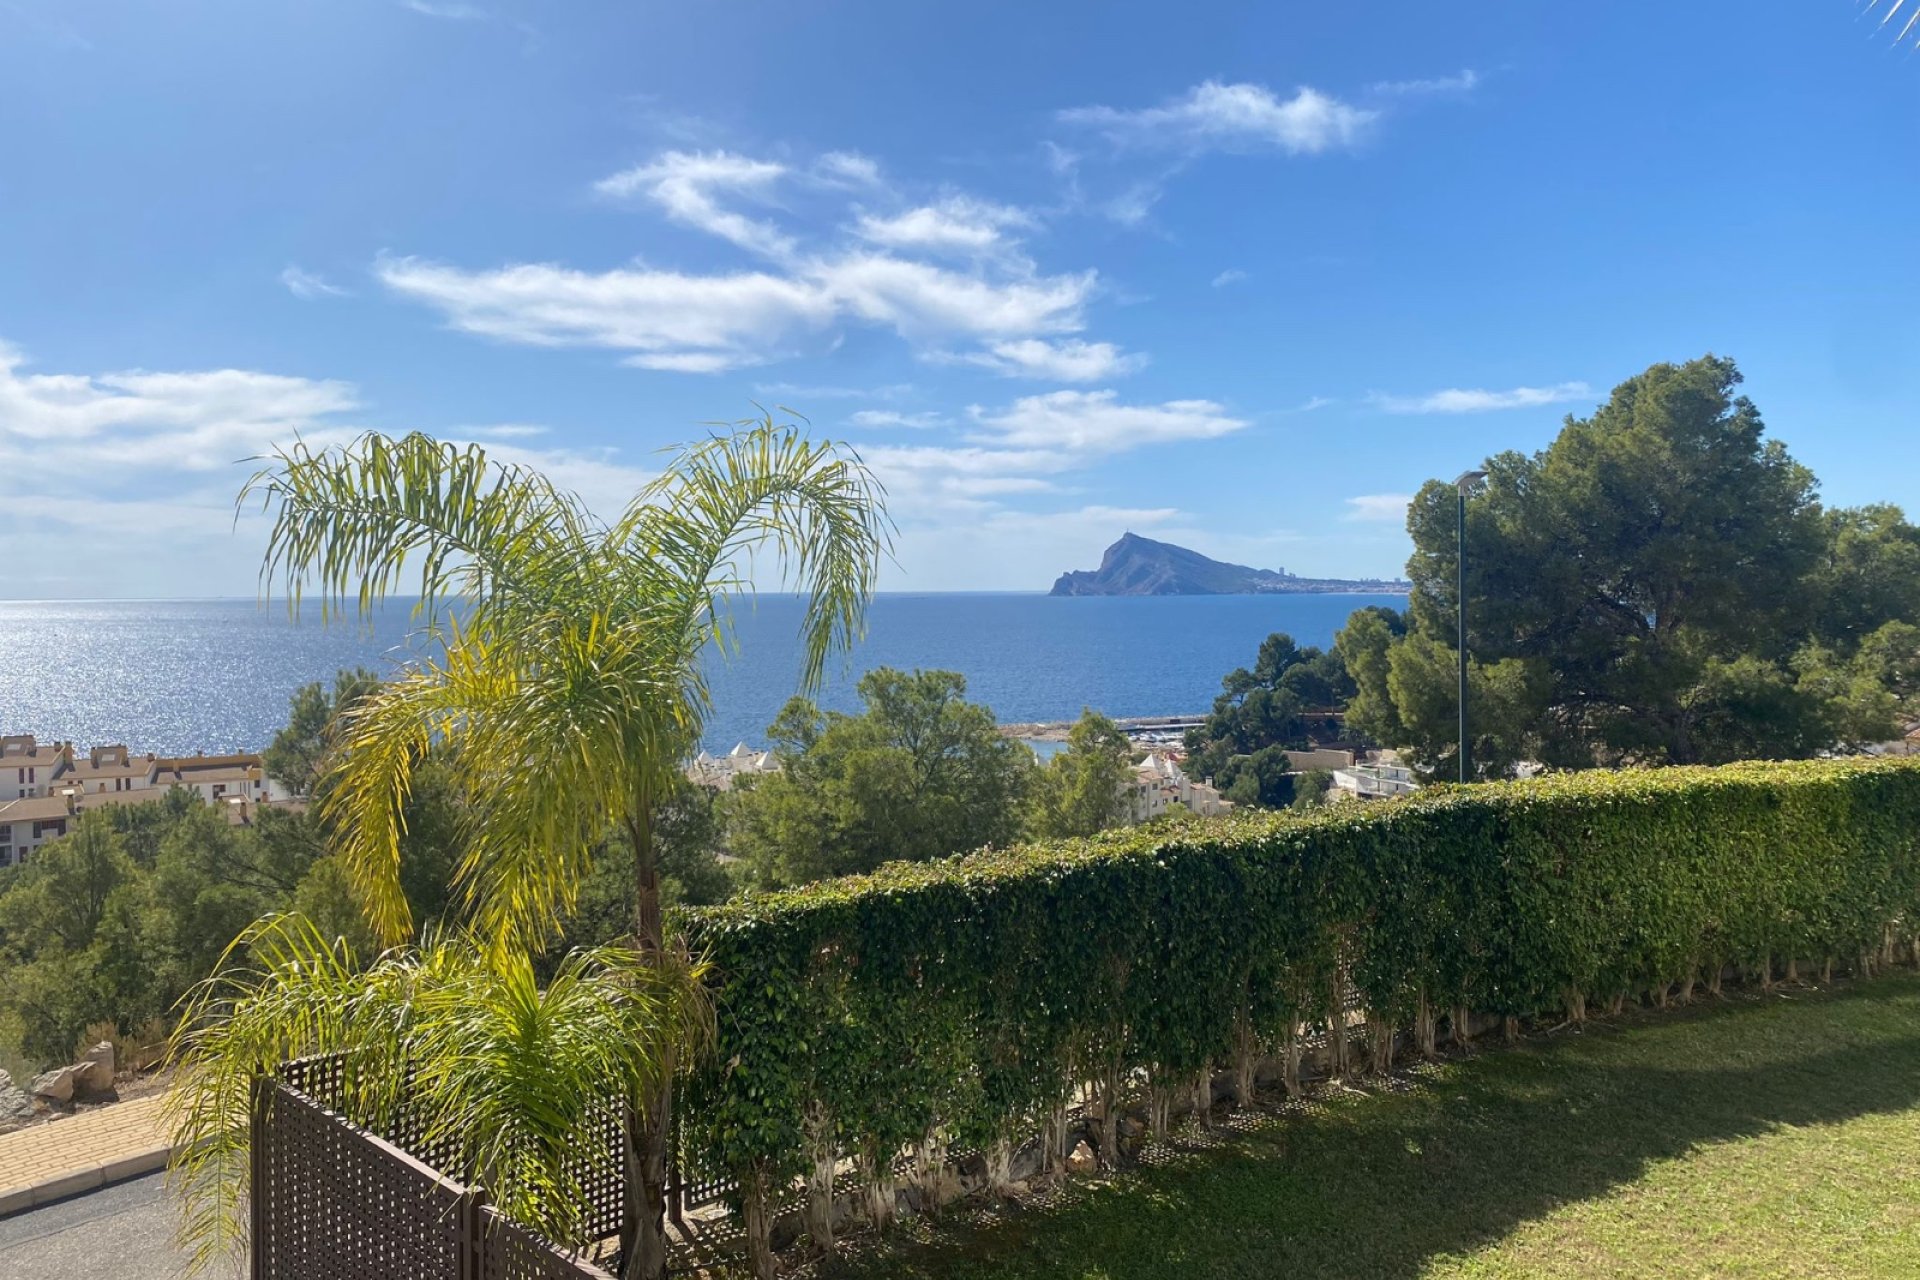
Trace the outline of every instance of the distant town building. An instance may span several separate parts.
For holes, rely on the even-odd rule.
[[[198,755],[187,757],[134,756],[124,744],[96,746],[81,754],[70,742],[39,744],[32,734],[0,737],[0,868],[17,864],[47,842],[66,834],[72,821],[89,807],[157,801],[175,787],[191,791],[204,803],[225,805],[229,821],[237,825],[250,824],[259,806],[283,802],[264,775],[262,758],[254,754]]]
[[[1147,821],[1176,807],[1184,808],[1200,816],[1215,816],[1231,811],[1234,805],[1210,784],[1192,781],[1174,760],[1165,755],[1151,752],[1134,767],[1133,777],[1128,786],[1129,820],[1135,824]]]
[[[695,784],[720,791],[730,791],[737,777],[779,772],[780,763],[771,751],[757,751],[740,742],[726,755],[716,757],[702,750],[685,769],[685,776]]]
[[[1294,772],[1306,772],[1316,770],[1331,770],[1349,768],[1357,762],[1354,753],[1349,750],[1329,748],[1315,748],[1307,750],[1288,750],[1284,752],[1289,762],[1289,769]]]
[[[46,794],[45,788],[51,784],[54,772],[63,761],[62,744],[40,745],[31,734],[0,737],[0,800],[9,800]]]
[[[1381,799],[1412,794],[1420,788],[1410,769],[1396,763],[1381,762],[1355,765],[1331,771],[1331,783],[1333,790],[1344,794],[1341,798]]]

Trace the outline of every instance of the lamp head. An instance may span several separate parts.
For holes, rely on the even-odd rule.
[[[1463,495],[1467,494],[1472,487],[1489,474],[1484,470],[1470,470],[1461,474],[1454,482],[1456,489]]]

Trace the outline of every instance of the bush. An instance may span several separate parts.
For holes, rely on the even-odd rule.
[[[682,923],[718,971],[718,1051],[689,1085],[682,1119],[705,1164],[766,1188],[812,1168],[833,1148],[864,1153],[880,1178],[896,1152],[930,1138],[991,1150],[1041,1129],[1081,1084],[1104,1090],[1190,1087],[1199,1071],[1281,1051],[1328,1020],[1342,970],[1377,1025],[1408,1026],[1457,1007],[1510,1017],[1583,1008],[1585,1001],[1714,980],[1729,963],[1770,974],[1775,961],[1850,961],[1914,935],[1920,866],[1920,765],[1897,761],[1818,762],[1569,775],[1493,786],[1435,788],[1404,801],[1284,814],[1258,813],[1161,832],[1129,831],[881,871],[687,913]]]

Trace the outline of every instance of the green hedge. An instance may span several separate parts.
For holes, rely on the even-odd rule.
[[[683,1124],[710,1169],[778,1181],[805,1171],[824,1116],[839,1147],[889,1156],[939,1127],[957,1144],[982,1145],[1032,1134],[1079,1081],[1193,1079],[1200,1069],[1282,1043],[1297,1025],[1327,1025],[1336,965],[1344,962],[1373,1020],[1406,1026],[1421,1006],[1519,1017],[1692,981],[1734,966],[1853,961],[1911,933],[1920,887],[1920,764],[1877,761],[1792,763],[1563,776],[1521,783],[1433,789],[1402,802],[1332,807],[1310,815],[1260,814],[1158,834],[1137,831],[908,866],[690,913],[682,922],[720,974],[718,1049],[684,1094]]]

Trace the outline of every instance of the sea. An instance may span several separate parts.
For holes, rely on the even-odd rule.
[[[366,625],[355,618],[324,623],[311,601],[294,617],[285,602],[242,600],[0,602],[0,732],[87,744],[124,742],[137,751],[164,754],[259,750],[286,720],[290,695],[300,686],[358,665],[392,673],[419,651],[410,602],[389,601]],[[858,677],[876,666],[952,670],[966,677],[968,698],[989,705],[1002,724],[1070,720],[1088,706],[1114,716],[1190,714],[1208,710],[1226,672],[1253,663],[1261,639],[1280,630],[1300,644],[1326,646],[1351,612],[1372,603],[1404,607],[1404,596],[1357,594],[1177,597],[1052,597],[1037,593],[881,593],[870,604],[867,635],[830,669],[816,700],[831,710],[856,711]],[[734,603],[737,653],[707,655],[713,703],[704,746],[718,753],[741,741],[757,745],[799,680],[801,599],[763,594]]]

